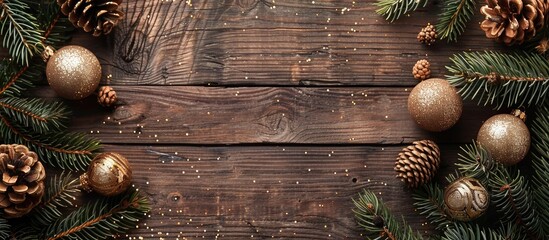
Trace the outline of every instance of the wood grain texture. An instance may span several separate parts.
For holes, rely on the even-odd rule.
[[[231,88],[207,87],[189,87],[117,86],[116,90],[122,104],[113,113],[103,110],[94,102],[88,107],[83,107],[88,111],[77,111],[78,116],[73,125],[73,130],[88,132],[106,143],[177,144],[221,144],[266,143],[341,144],[394,144],[409,143],[418,139],[429,138],[444,143],[467,143],[476,137],[476,131],[484,120],[495,112],[469,104],[465,104],[465,109],[461,120],[454,128],[443,133],[429,133],[418,128],[411,118],[407,110],[407,98],[410,89],[404,88],[288,88],[249,87]]]
[[[140,224],[138,229],[131,231],[129,237],[144,237],[148,239],[213,239],[217,237],[232,239],[268,238],[285,239],[360,239],[360,231],[354,220],[352,199],[364,188],[377,192],[398,217],[403,214],[416,230],[430,232],[430,226],[421,224],[427,220],[414,212],[410,191],[394,175],[394,160],[402,146],[374,147],[357,146],[353,147],[277,146],[201,147],[175,146],[147,147],[107,145],[105,150],[123,153],[129,160],[133,168],[134,183],[151,200],[153,207],[150,217]],[[442,146],[442,172],[448,172],[457,154],[457,146]]]
[[[431,61],[434,76],[442,77],[446,72],[444,66],[449,63],[448,57],[463,50],[483,50],[496,48],[497,44],[486,38],[478,26],[481,15],[477,14],[458,44],[446,44],[442,42],[430,47],[423,46],[416,41],[417,34],[426,23],[435,21],[438,5],[430,5],[390,25],[375,13],[374,1],[334,0],[319,1],[299,0],[230,0],[168,1],[154,0],[150,1],[129,1],[125,3],[126,17],[114,34],[111,48],[96,52],[102,58],[106,73],[114,75],[110,83],[116,84],[193,85],[319,85],[410,86],[416,83],[411,74],[411,68],[418,59],[425,58]]]

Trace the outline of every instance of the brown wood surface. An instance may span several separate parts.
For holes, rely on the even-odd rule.
[[[434,1],[427,7],[391,24],[375,13],[374,1],[332,0],[228,0],[146,1],[125,1],[126,18],[111,36],[104,38],[93,38],[82,32],[75,35],[73,42],[91,49],[100,58],[106,78],[102,83],[114,86],[120,99],[119,105],[112,111],[100,108],[92,97],[80,102],[70,102],[76,112],[71,130],[86,132],[105,143],[105,151],[118,151],[129,158],[134,170],[134,182],[151,201],[153,209],[149,217],[126,236],[132,239],[249,239],[361,239],[360,230],[353,217],[352,200],[364,187],[378,192],[395,214],[401,215],[418,230],[431,233],[431,229],[414,210],[410,193],[394,176],[394,159],[401,148],[412,141],[428,138],[440,143],[443,155],[443,171],[451,171],[452,162],[457,158],[458,144],[468,143],[475,137],[480,124],[495,112],[466,101],[462,120],[452,129],[443,133],[428,133],[418,128],[409,116],[406,106],[408,93],[417,82],[411,77],[411,67],[420,58],[430,59],[434,76],[443,77],[449,56],[460,51],[498,49],[498,44],[486,39],[478,24],[480,17],[478,13],[457,45],[440,42],[428,48],[417,42],[416,35],[427,22],[434,22],[442,1]],[[45,97],[53,97],[52,91],[44,88],[37,93]]]

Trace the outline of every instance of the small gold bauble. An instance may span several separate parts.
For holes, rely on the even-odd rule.
[[[444,195],[444,201],[446,208],[446,212],[454,219],[461,221],[469,221],[477,218],[483,214],[488,209],[490,200],[489,199],[489,194],[483,185],[477,180],[472,178],[464,177],[453,182],[445,188]]]
[[[488,119],[481,127],[477,136],[477,140],[480,145],[489,152],[492,158],[493,159],[505,165],[513,165],[518,163],[525,158],[529,150],[530,144],[530,134],[528,129],[524,122],[518,117],[508,114],[499,114]]]
[[[107,153],[103,153],[94,158],[90,164],[86,173],[82,174],[80,177],[80,182],[83,189],[87,191],[93,191],[104,196],[113,196],[126,191],[131,184],[132,178],[132,172],[128,160],[118,153],[109,152]]]
[[[436,78],[432,78],[421,82],[414,87],[409,96],[408,101],[408,110],[415,122],[423,129],[435,132],[440,132],[449,129],[457,123],[462,113],[462,100],[454,87],[449,84],[447,80]]]
[[[92,94],[97,88],[101,78],[101,67],[98,59],[92,52],[82,47],[73,45],[69,45],[57,50],[49,59],[47,63],[46,72],[47,79],[49,84],[58,95],[64,98],[72,100],[80,100]]]

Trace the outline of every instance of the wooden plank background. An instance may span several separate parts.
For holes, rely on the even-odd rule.
[[[102,83],[112,85],[118,93],[120,104],[112,111],[101,108],[90,98],[80,102],[71,102],[76,114],[71,129],[86,132],[102,141],[106,151],[116,151],[129,157],[134,170],[134,183],[150,198],[153,208],[151,215],[137,229],[121,237],[133,239],[245,239],[249,238],[308,239],[359,239],[361,232],[354,219],[352,199],[364,188],[377,191],[397,215],[401,214],[418,230],[429,234],[433,230],[413,208],[410,193],[395,177],[393,166],[397,153],[407,144],[419,139],[434,139],[441,145],[443,158],[442,172],[451,171],[460,144],[471,142],[482,122],[495,112],[466,101],[463,117],[454,128],[444,133],[430,133],[417,128],[406,111],[407,94],[417,82],[411,75],[411,68],[418,59],[425,58],[431,62],[433,75],[443,78],[449,55],[463,51],[499,49],[497,44],[485,38],[478,26],[481,17],[477,14],[458,44],[439,42],[428,48],[417,42],[416,35],[427,22],[435,22],[442,1],[432,1],[429,6],[394,23],[389,23],[375,13],[374,1],[326,0],[180,0],[124,1],[125,19],[111,36],[96,39],[82,32],[76,34],[73,43],[89,48],[100,58],[105,78]],[[36,93],[47,98],[55,95],[51,90],[44,88]]]

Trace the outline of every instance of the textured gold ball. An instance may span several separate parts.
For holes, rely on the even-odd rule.
[[[446,212],[454,219],[461,221],[469,221],[477,218],[483,214],[488,209],[490,200],[489,198],[489,194],[483,185],[477,180],[472,178],[464,177],[453,182],[445,188],[444,195],[444,201],[446,208]]]
[[[96,89],[101,79],[101,67],[98,59],[92,52],[82,47],[73,45],[69,45],[57,50],[49,59],[47,63],[46,72],[47,79],[49,84],[58,95],[64,98],[72,100],[80,100],[92,94]]]
[[[86,173],[80,176],[80,181],[83,189],[87,191],[93,191],[104,196],[112,196],[117,195],[127,190],[131,184],[132,178],[132,172],[128,160],[123,156],[117,153],[110,152],[106,153],[103,153],[94,158],[90,164]]]
[[[440,132],[448,129],[455,125],[459,119],[462,113],[462,100],[454,87],[449,84],[447,80],[436,78],[432,78],[421,82],[414,87],[409,96],[408,101],[408,109],[414,121],[423,129],[434,132]]]
[[[513,165],[518,163],[524,159],[528,152],[530,147],[530,133],[525,123],[518,117],[508,114],[499,114],[488,119],[481,127],[477,136],[477,140],[480,145],[489,152],[492,158],[493,159],[505,165]]]

